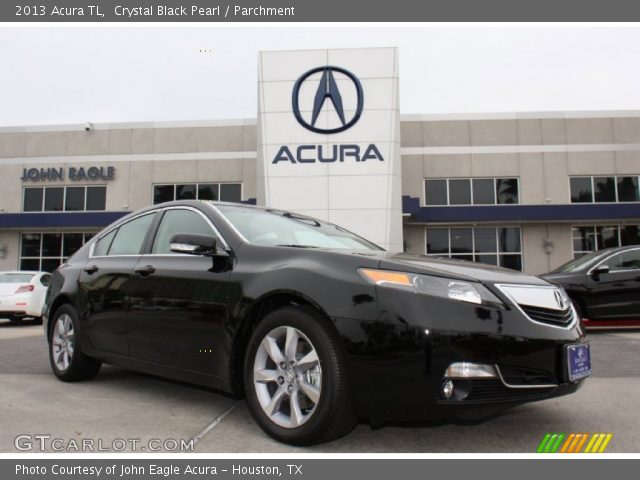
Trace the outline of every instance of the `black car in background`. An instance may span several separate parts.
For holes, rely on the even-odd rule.
[[[181,201],[156,205],[131,214],[103,230],[54,273],[47,301],[46,329],[53,373],[65,382],[93,378],[103,362],[184,381],[206,385],[245,397],[252,415],[265,431],[280,441],[301,445],[331,440],[349,432],[359,418],[373,421],[434,419],[495,412],[525,402],[576,392],[590,372],[589,348],[579,320],[564,290],[543,280],[514,271],[466,262],[390,253],[340,227],[295,213],[234,204],[192,201]]]
[[[596,251],[569,262],[542,277],[547,280],[562,286],[571,298],[578,312],[582,316],[586,329],[640,327],[640,245],[637,245]]]

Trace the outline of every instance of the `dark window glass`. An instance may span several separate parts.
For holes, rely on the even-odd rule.
[[[570,179],[571,199],[571,203],[589,203],[593,201],[592,190],[591,178],[585,177],[576,177]]]
[[[495,191],[495,183],[494,179],[473,179],[473,204],[496,204]]]
[[[241,202],[241,184],[230,184],[220,184],[220,200],[227,202]]]
[[[621,243],[622,246],[635,245],[640,245],[640,225],[626,225],[620,227]]]
[[[572,229],[573,239],[573,246],[574,252],[587,252],[595,250],[595,235],[594,228],[589,226],[590,227],[575,227]]]
[[[496,179],[497,203],[500,204],[515,204],[519,203],[518,181],[515,177],[510,179]]]
[[[449,255],[449,236],[448,229],[427,229],[427,254],[440,254]]]
[[[618,236],[618,226],[598,226],[596,228],[597,250],[613,247],[618,247],[620,243]]]
[[[144,240],[148,229],[155,215],[156,214],[150,214],[139,217],[124,224],[118,228],[118,230],[109,250],[109,255],[135,255],[141,252]]]
[[[45,189],[45,211],[62,211],[63,209],[64,187],[51,187]]]
[[[157,254],[167,254],[171,253],[170,244],[172,237],[177,234],[197,234],[210,236],[214,236],[214,232],[203,217],[198,213],[188,210],[169,210],[163,216],[155,238],[152,253]]]
[[[206,200],[217,201],[218,199],[218,192],[219,188],[218,184],[202,184],[198,186],[198,199],[202,200]]]
[[[160,185],[154,187],[154,204],[156,204],[175,200],[174,193],[174,185]]]
[[[105,236],[101,238],[97,241],[93,252],[93,256],[103,256],[107,255],[110,246],[117,231],[116,229]]]
[[[24,188],[24,197],[23,212],[31,212],[42,211],[43,207],[43,188]]]
[[[176,200],[192,200],[196,199],[196,185],[176,185]]]
[[[634,177],[617,177],[618,197],[618,202],[635,202],[640,201],[640,196],[638,184],[638,177],[634,176]]]
[[[616,202],[615,187],[615,177],[594,177],[595,202]]]
[[[39,257],[41,252],[40,248],[41,240],[41,234],[22,234],[22,238],[21,243],[22,243],[21,256],[24,257]]]
[[[62,249],[62,234],[42,234],[42,257],[60,257]]]
[[[498,256],[496,255],[490,255],[484,254],[482,255],[476,255],[476,261],[480,263],[497,266],[498,264]]]
[[[633,250],[631,251],[625,252],[615,255],[604,262],[605,265],[609,266],[611,271],[630,270],[635,270],[640,269],[640,250]]]
[[[426,180],[425,183],[426,201],[426,205],[447,205],[447,180]]]
[[[500,255],[500,266],[502,267],[520,271],[522,270],[522,260],[521,255]]]
[[[41,270],[47,272],[53,272],[62,262],[59,258],[51,259],[42,258],[42,263]]]
[[[87,187],[87,193],[86,210],[91,211],[104,211],[106,208],[106,186],[98,186],[96,187]]]
[[[472,244],[472,228],[453,228],[450,230],[451,240],[451,254],[460,253],[473,253]]]
[[[478,253],[486,253],[484,252],[492,253],[497,251],[496,228],[474,228],[475,252]]]
[[[504,228],[498,228],[499,250],[501,252],[521,252],[520,235],[520,229],[515,227],[508,227]]]
[[[89,232],[84,234],[85,238],[84,240],[86,244],[86,242],[87,242],[97,234],[93,232]]]
[[[449,205],[467,205],[471,204],[471,184],[469,179],[456,179],[452,180],[449,180]]]
[[[69,257],[82,247],[83,243],[83,233],[69,233],[64,235],[63,256]]]
[[[25,271],[40,271],[40,260],[38,259],[22,259],[20,262],[20,270]]]
[[[85,187],[66,187],[65,210],[67,211],[81,211],[85,210]]]

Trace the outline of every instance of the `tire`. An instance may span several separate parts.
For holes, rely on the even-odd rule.
[[[321,315],[311,308],[290,306],[282,308],[269,314],[259,322],[252,335],[246,352],[244,378],[246,398],[250,412],[263,430],[277,440],[290,444],[302,446],[325,442],[338,438],[350,432],[357,422],[351,403],[351,394],[348,383],[347,364],[338,335]],[[286,349],[287,337],[296,338],[295,349]],[[273,360],[274,356],[289,363],[284,370]]]
[[[87,380],[96,376],[102,363],[84,354],[79,343],[78,330],[78,314],[71,305],[63,305],[55,313],[49,335],[49,359],[54,374],[62,381],[69,382]]]

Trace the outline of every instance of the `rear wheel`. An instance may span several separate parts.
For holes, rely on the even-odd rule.
[[[89,379],[95,377],[101,366],[100,362],[84,354],[81,350],[78,339],[78,317],[74,308],[69,305],[64,305],[56,311],[50,332],[49,351],[50,362],[53,372],[60,380],[69,382]]]
[[[285,307],[269,314],[257,326],[249,343],[245,361],[245,390],[250,411],[263,430],[277,440],[296,445],[307,445],[328,441],[344,435],[353,429],[356,423],[356,418],[353,412],[347,380],[347,369],[339,338],[322,317],[313,310],[305,307]]]

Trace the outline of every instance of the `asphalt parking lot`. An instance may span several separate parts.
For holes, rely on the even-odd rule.
[[[614,436],[606,452],[640,452],[640,332],[600,332],[590,334],[594,373],[585,386],[574,395],[517,407],[496,418],[472,425],[444,424],[389,426],[374,430],[362,423],[349,435],[334,442],[305,449],[292,447],[275,442],[265,435],[251,418],[244,403],[215,391],[106,366],[93,381],[68,385],[57,380],[50,371],[42,326],[27,323],[15,325],[0,319],[0,452],[18,452],[14,441],[18,435],[28,435],[37,453],[42,440],[51,451],[51,439],[61,439],[55,446],[70,448],[84,440],[93,439],[95,447],[147,451],[148,446],[172,451],[176,445],[170,440],[193,440],[193,451],[202,453],[269,452],[290,453],[313,452],[349,453],[368,452],[417,452],[421,453],[494,452],[533,453],[546,432],[611,432]],[[34,439],[34,435],[51,436],[44,440]],[[25,449],[29,443],[20,443]]]

